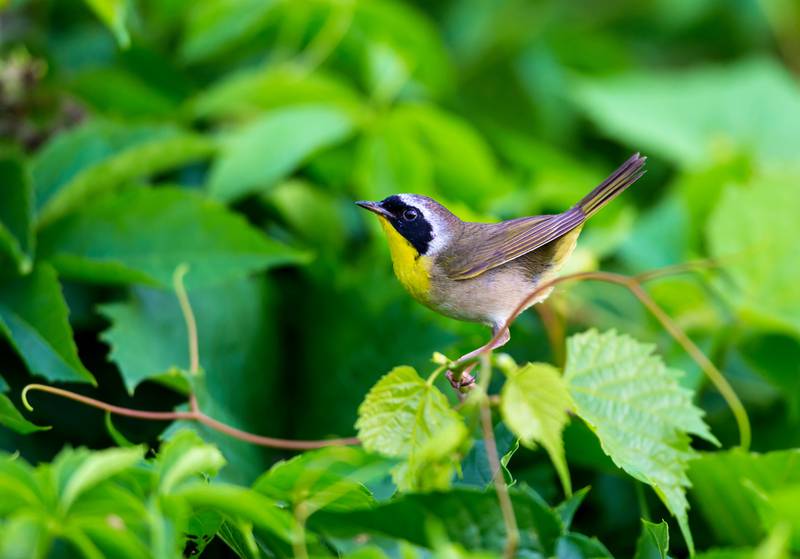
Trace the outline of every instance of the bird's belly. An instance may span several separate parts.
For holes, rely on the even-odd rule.
[[[532,292],[539,282],[539,277],[531,277],[518,268],[512,267],[502,267],[490,270],[474,278],[463,280],[454,280],[447,278],[433,278],[428,306],[441,313],[456,319],[495,325],[503,324]],[[528,306],[546,298],[550,290],[533,300]]]

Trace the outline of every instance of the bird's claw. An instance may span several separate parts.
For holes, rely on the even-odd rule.
[[[474,385],[476,381],[475,377],[466,371],[463,372],[456,378],[452,371],[447,371],[446,376],[452,387],[457,391],[462,392]]]

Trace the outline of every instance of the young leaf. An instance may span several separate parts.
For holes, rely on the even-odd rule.
[[[795,240],[800,234],[800,222],[796,219],[800,208],[800,199],[795,188],[800,178],[796,175],[773,175],[754,179],[747,187],[730,187],[724,193],[708,223],[707,234],[711,255],[722,264],[734,286],[725,292],[738,308],[741,315],[796,334],[800,333],[800,292],[796,288],[796,281],[800,271],[800,259],[796,258],[797,248]]]
[[[99,120],[95,120],[67,133],[58,135],[38,152],[32,162],[32,171],[36,192],[39,224],[46,224],[114,189],[134,179],[146,177],[208,157],[217,147],[213,141],[197,134],[184,132],[172,126],[126,125]]]
[[[509,376],[501,392],[501,411],[504,421],[526,447],[534,447],[537,442],[542,445],[548,453],[559,475],[565,495],[572,496],[571,483],[564,452],[563,431],[569,420],[568,413],[574,406],[565,382],[558,370],[547,364],[529,363]]]
[[[99,451],[90,452],[85,450],[71,451],[66,451],[60,463],[62,465],[60,479],[60,504],[63,511],[67,511],[82,494],[103,481],[133,466],[142,460],[144,452],[142,447],[131,447],[129,448],[111,448]]]
[[[654,352],[654,346],[642,344],[627,336],[612,331],[601,333],[591,330],[568,338],[565,376],[579,416],[595,431],[604,450],[618,466],[635,478],[651,485],[678,522],[689,547],[693,553],[693,543],[688,524],[685,490],[690,484],[687,474],[689,461],[697,456],[691,447],[689,433],[718,444],[702,418],[703,412],[691,403],[692,393],[678,385],[675,371],[669,370]]]
[[[51,225],[41,232],[41,253],[67,276],[92,282],[141,283],[170,286],[175,269],[181,264],[189,264],[190,272],[186,278],[186,285],[193,288],[220,283],[272,266],[303,261],[303,255],[262,235],[236,214],[194,192],[169,188],[151,189],[144,188],[131,190],[101,199],[79,211]]]
[[[333,106],[319,105],[307,105],[276,109],[235,131],[224,141],[221,155],[211,169],[208,188],[214,198],[227,202],[235,200],[258,190],[266,190],[291,173],[315,153],[324,148],[336,144],[350,135],[354,127],[352,119],[346,112]]]
[[[34,245],[33,224],[33,212],[34,196],[32,180],[21,154],[14,151],[0,150],[0,183],[2,187],[0,194],[0,251],[7,250],[16,263],[18,272],[22,274],[28,273],[32,266]]]
[[[770,452],[765,454],[747,453],[734,449],[726,452],[702,453],[699,459],[692,461],[689,474],[692,485],[691,493],[717,542],[728,545],[749,546],[757,545],[767,535],[760,520],[752,488],[765,492],[777,491],[794,484],[800,484],[800,449]]]
[[[159,475],[159,491],[164,494],[169,494],[184,481],[191,478],[196,478],[201,474],[206,474],[213,477],[225,463],[225,459],[215,446],[207,444],[195,433],[188,430],[179,432],[165,443],[159,454],[156,462]]]
[[[217,484],[209,485],[198,482],[178,489],[174,494],[196,508],[205,507],[213,508],[224,515],[248,521],[286,542],[292,541],[294,529],[294,520],[288,511],[279,508],[275,502],[257,492],[241,487],[225,484]]]
[[[362,449],[342,447],[333,447],[304,453],[287,461],[283,461],[276,464],[255,482],[252,488],[276,500],[295,506],[301,503],[311,512],[324,508],[331,510],[350,510],[362,508],[368,508],[375,503],[370,491],[362,484],[387,475],[394,462],[381,457],[365,453]]]
[[[448,484],[455,466],[450,455],[466,438],[467,432],[460,415],[451,409],[445,396],[431,384],[424,381],[413,368],[406,366],[397,367],[380,379],[370,391],[359,408],[357,424],[358,436],[366,450],[407,460],[395,473],[406,489],[413,489],[425,482],[417,477],[424,474],[422,467],[433,462],[446,462],[450,475],[445,478],[440,470],[436,472],[434,485],[440,486]],[[436,434],[444,432],[446,440],[437,439]],[[444,455],[433,456],[444,446]]]
[[[94,382],[94,376],[80,363],[68,318],[68,310],[55,273],[49,265],[40,262],[30,275],[0,282],[0,330],[23,359],[31,373],[42,376],[51,381]]]
[[[642,531],[636,546],[636,553],[634,559],[668,559],[669,541],[669,531],[667,523],[663,520],[657,525],[646,520],[642,520]]]
[[[129,4],[126,0],[85,0],[86,4],[93,10],[98,17],[113,33],[120,47],[124,49],[130,45],[130,38],[127,27],[127,23]]]
[[[13,430],[21,434],[26,435],[38,431],[51,429],[49,427],[43,427],[35,425],[26,419],[16,408],[10,399],[3,394],[0,394],[0,424]]]

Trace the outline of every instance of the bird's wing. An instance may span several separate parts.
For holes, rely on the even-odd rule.
[[[561,214],[529,217],[493,224],[465,224],[473,226],[467,228],[464,235],[457,241],[458,247],[442,258],[441,264],[449,278],[456,280],[469,279],[526,254],[560,237],[581,224],[585,220],[585,216],[579,208],[573,208]]]
[[[451,258],[442,257],[442,266],[451,279],[459,280],[468,279],[522,256],[564,235],[581,224],[635,182],[643,175],[646,158],[636,153],[568,211],[560,214],[524,218],[493,224],[465,224],[465,233],[457,243],[457,249],[450,252]]]

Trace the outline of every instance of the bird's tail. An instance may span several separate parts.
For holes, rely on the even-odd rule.
[[[643,168],[647,158],[637,153],[632,156],[599,185],[577,203],[575,207],[581,210],[587,219],[596,213],[609,202],[635,182],[646,172]]]

